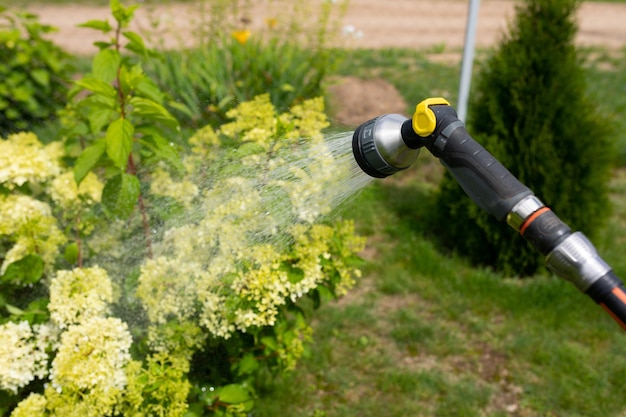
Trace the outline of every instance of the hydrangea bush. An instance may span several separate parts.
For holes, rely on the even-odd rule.
[[[254,379],[259,372],[292,370],[312,336],[307,310],[347,292],[359,274],[356,255],[365,244],[348,221],[324,221],[331,210],[333,184],[350,167],[335,163],[321,132],[327,125],[322,99],[307,100],[279,115],[265,94],[228,111],[229,122],[217,128],[206,126],[183,140],[175,120],[161,104],[165,98],[143,73],[140,64],[120,55],[121,38],[141,57],[149,56],[138,36],[125,30],[134,10],[111,1],[117,28],[104,21],[90,21],[85,25],[114,35],[111,42],[102,42],[91,73],[79,81],[64,115],[64,137],[45,145],[32,133],[16,133],[0,140],[0,249],[2,256],[0,283],[0,414],[14,416],[245,416],[254,408]]]

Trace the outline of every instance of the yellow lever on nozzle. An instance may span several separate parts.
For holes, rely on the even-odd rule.
[[[416,110],[413,116],[412,123],[413,130],[420,136],[425,137],[433,133],[436,127],[436,122],[437,122],[435,114],[429,106],[434,105],[450,105],[448,101],[441,97],[425,99],[416,106]]]

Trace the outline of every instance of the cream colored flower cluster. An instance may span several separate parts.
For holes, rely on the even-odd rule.
[[[97,267],[79,268],[69,271],[58,271],[51,281],[49,309],[52,321],[46,325],[37,325],[32,328],[25,322],[17,324],[7,322],[0,330],[0,380],[2,389],[14,391],[36,378],[50,377],[43,394],[32,394],[19,403],[11,415],[15,417],[53,414],[74,417],[112,415],[127,384],[127,365],[132,362],[130,352],[132,337],[127,324],[118,318],[106,316],[113,298],[112,284],[105,269]],[[55,353],[50,365],[49,352]]]
[[[45,416],[47,401],[45,396],[36,393],[32,393],[25,399],[20,402],[11,414],[11,417],[24,417]]]
[[[49,180],[59,174],[61,170],[59,161],[63,153],[62,143],[54,142],[45,146],[38,140],[35,134],[24,132],[10,135],[4,140],[0,140],[0,183],[10,189],[21,186],[27,182],[34,183],[41,183]]]
[[[25,195],[17,194],[11,194],[4,196],[0,196],[0,235],[4,235],[14,244],[5,256],[4,261],[0,269],[0,273],[4,273],[9,265],[29,254],[38,254],[47,266],[52,265],[58,253],[58,247],[66,242],[66,238],[58,228],[56,218],[52,216],[50,206],[46,203]]]
[[[288,300],[295,301],[332,277],[334,287],[341,293],[352,285],[356,270],[347,266],[341,256],[351,256],[363,246],[363,241],[355,238],[353,228],[341,226],[334,228],[313,223],[331,210],[332,199],[321,198],[332,185],[338,173],[330,152],[324,145],[320,132],[327,124],[321,99],[307,100],[287,113],[278,116],[267,94],[241,105],[227,114],[235,120],[215,131],[207,127],[198,132],[192,139],[194,152],[201,158],[209,157],[208,150],[216,146],[221,138],[260,145],[265,152],[253,152],[238,159],[238,163],[246,167],[245,176],[232,176],[221,180],[201,192],[199,200],[204,203],[190,214],[193,223],[177,224],[165,231],[163,241],[154,248],[156,258],[145,263],[141,270],[137,295],[142,301],[151,322],[158,325],[173,320],[184,322],[197,314],[201,325],[216,337],[228,338],[236,331],[247,331],[250,327],[275,326],[281,308]],[[333,240],[343,241],[342,250],[330,245]],[[292,341],[294,353],[300,341]],[[312,140],[301,142],[303,135]],[[282,146],[285,154],[276,153]]]
[[[75,387],[82,390],[88,390],[97,388],[105,391],[109,389],[123,389],[127,382],[125,371],[125,367],[131,358],[129,352],[132,341],[132,337],[126,324],[117,318],[109,317],[90,317],[78,324],[72,325],[62,334],[58,351],[53,361],[50,376],[53,387],[60,391],[67,387]]]
[[[222,134],[232,138],[238,139],[244,142],[255,142],[269,150],[274,140],[277,130],[277,120],[274,107],[270,100],[269,94],[264,94],[256,97],[252,100],[241,104],[234,109],[230,110],[226,113],[227,117],[235,119],[235,121],[221,126],[220,130]]]
[[[164,324],[169,320],[175,319],[179,321],[185,321],[196,313],[194,302],[196,291],[195,281],[199,272],[193,262],[183,263],[176,259],[160,256],[154,259],[147,260],[142,267],[136,294],[141,300],[151,322],[155,324]]]
[[[94,317],[102,317],[109,312],[109,305],[113,300],[113,287],[106,271],[98,266],[88,268],[77,268],[70,271],[63,270],[57,272],[50,285],[50,301],[48,307],[52,321],[62,329],[77,324]]]
[[[36,378],[44,378],[48,372],[48,357],[47,350],[53,346],[56,338],[56,332],[54,328],[47,325],[36,325],[32,327],[25,321],[17,323],[10,322],[0,325],[0,389],[17,393],[18,389],[25,386]]]
[[[151,175],[150,192],[155,195],[170,197],[187,207],[189,207],[194,198],[199,194],[199,187],[189,180],[174,181],[168,172],[161,168],[157,168]]]
[[[291,297],[287,272],[280,269],[285,256],[269,245],[262,245],[250,248],[249,255],[246,259],[249,264],[248,268],[239,271],[236,278],[230,286],[237,296],[246,301],[235,313],[234,325],[242,331],[253,326],[271,326],[275,324],[278,313],[278,306],[284,305],[287,298]]]
[[[68,171],[55,178],[51,183],[48,190],[52,198],[59,206],[65,210],[71,209],[79,203],[83,202],[87,205],[91,205],[100,201],[104,185],[93,172],[89,172],[81,182],[79,187],[77,185],[72,171]]]
[[[278,117],[282,124],[290,126],[290,130],[285,135],[286,138],[293,139],[307,138],[309,141],[318,142],[322,140],[324,136],[321,131],[330,125],[324,111],[324,101],[322,97],[305,100],[304,102],[291,108],[290,112],[282,114]]]

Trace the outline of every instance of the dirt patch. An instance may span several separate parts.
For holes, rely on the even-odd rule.
[[[468,11],[468,2],[464,0],[351,0],[346,14],[341,23],[346,30],[347,35],[341,42],[356,48],[387,48],[391,47],[446,50],[463,48]],[[53,39],[73,53],[93,53],[96,49],[91,45],[93,41],[102,40],[102,35],[96,31],[75,27],[80,23],[92,19],[102,19],[110,14],[107,7],[69,5],[45,5],[31,6],[30,10],[40,15],[42,22],[54,25],[59,30]],[[577,17],[579,25],[577,40],[580,44],[602,46],[619,49],[626,45],[626,26],[623,21],[626,14],[626,3],[609,3],[585,2],[578,11]],[[193,39],[194,24],[198,19],[199,5],[192,3],[140,7],[136,14],[135,27],[149,28],[152,19],[157,18],[166,22],[171,29],[164,43],[171,45],[189,45]],[[488,47],[498,41],[514,16],[516,0],[483,0],[480,5],[476,34],[476,47]],[[250,13],[252,29],[262,27],[272,11],[268,7],[258,6]]]
[[[394,86],[380,78],[364,80],[354,77],[346,77],[334,81],[328,89],[330,106],[330,111],[333,115],[333,122],[348,127],[355,127],[366,121],[382,114],[393,113],[406,114],[407,104]]]

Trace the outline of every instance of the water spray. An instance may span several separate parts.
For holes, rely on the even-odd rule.
[[[599,255],[592,243],[580,232],[574,232],[547,207],[536,196],[485,149],[469,135],[456,112],[444,98],[429,98],[418,104],[411,119],[395,114],[382,115],[364,123],[355,130],[352,143],[354,157],[359,167],[367,174],[376,178],[383,178],[408,168],[417,158],[421,148],[425,147],[446,167],[473,201],[499,221],[505,221],[536,248],[545,258],[547,267],[557,275],[569,281],[605,309],[622,328],[626,331],[626,292],[623,284],[610,267]]]

